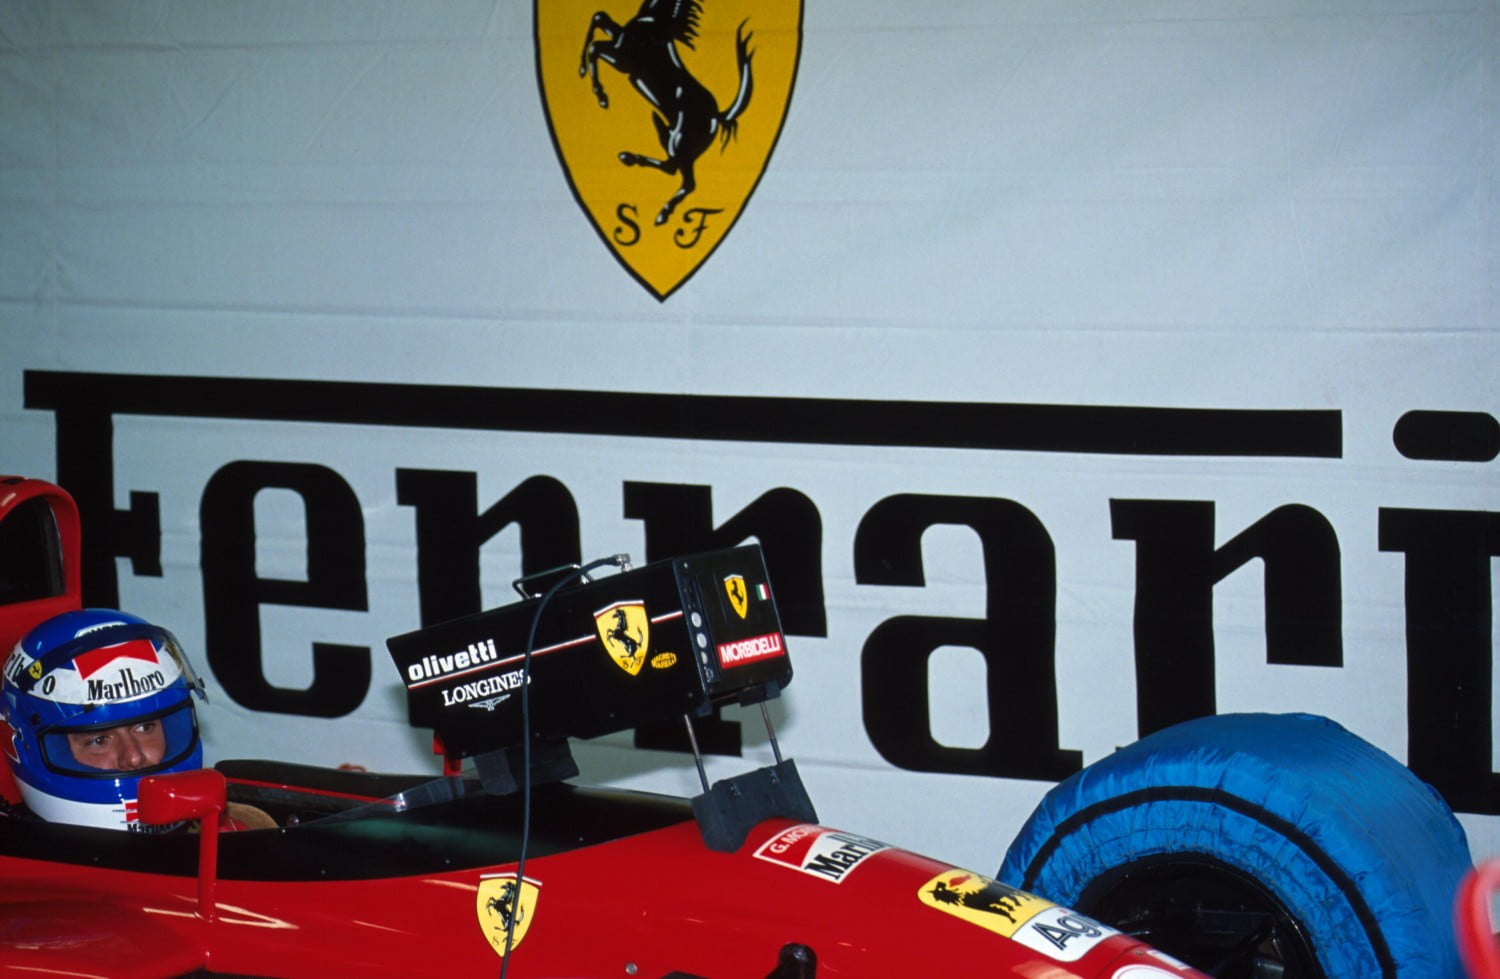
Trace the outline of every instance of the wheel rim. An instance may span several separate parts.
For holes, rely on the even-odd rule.
[[[1169,854],[1133,862],[1093,880],[1076,902],[1078,910],[1126,933],[1218,979],[1326,979],[1302,925],[1266,887],[1238,869],[1206,855]]]

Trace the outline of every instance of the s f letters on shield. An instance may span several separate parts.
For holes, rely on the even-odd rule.
[[[767,166],[787,114],[800,53],[803,0],[533,0],[538,80],[553,142],[575,198],[602,241],[624,268],[662,302],[705,262],[735,225]]]

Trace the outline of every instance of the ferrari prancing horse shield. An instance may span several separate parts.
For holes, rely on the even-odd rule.
[[[481,876],[476,895],[476,914],[485,937],[497,954],[504,956],[509,938],[512,948],[519,947],[532,923],[541,884],[529,878],[522,878],[518,884],[514,874]]]
[[[649,647],[650,619],[642,602],[628,601],[613,604],[594,613],[596,630],[602,644],[614,662],[632,677],[639,674],[646,659]]]
[[[724,577],[723,583],[727,596],[733,609],[740,619],[746,618],[748,611],[748,597],[744,576],[737,574]]]
[[[534,0],[538,79],[553,141],[575,197],[603,241],[623,266],[659,300],[664,300],[699,268],[734,226],[765,170],[787,114],[800,51],[803,0]]]

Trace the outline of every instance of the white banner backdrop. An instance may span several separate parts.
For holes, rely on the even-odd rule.
[[[1494,2],[1089,3],[808,4],[799,37],[768,29],[752,40],[762,65],[796,55],[795,83],[783,105],[749,102],[740,141],[756,138],[757,110],[785,121],[731,229],[664,300],[603,239],[649,223],[675,176],[619,163],[612,147],[598,179],[642,181],[620,224],[595,230],[573,189],[586,181],[557,155],[536,61],[550,46],[527,4],[35,3],[0,9],[0,470],[104,487],[119,604],[170,627],[209,662],[214,478],[236,462],[333,474],[357,502],[365,607],[247,601],[261,628],[260,678],[279,692],[311,687],[314,642],[356,647],[329,675],[368,661],[369,687],[355,709],[334,718],[247,707],[231,682],[203,713],[209,754],[407,769],[433,764],[423,735],[409,729],[383,639],[421,624],[417,507],[401,498],[402,471],[472,474],[480,511],[537,475],[566,488],[581,558],[648,550],[644,500],[707,486],[713,528],[783,488],[817,515],[797,560],[816,564],[824,626],[788,638],[797,678],[773,714],[825,820],[989,872],[1050,779],[1013,776],[1002,746],[1052,746],[1086,764],[1140,734],[1143,711],[1172,714],[1172,703],[1327,714],[1399,757],[1440,755],[1447,677],[1489,684],[1457,762],[1425,761],[1424,778],[1452,781],[1476,855],[1500,852],[1494,733],[1495,365],[1500,362],[1500,212],[1496,199],[1500,17]],[[1286,506],[1333,531],[1338,656],[1288,655],[1267,635],[1266,548],[1214,574],[1206,679],[1181,692],[1157,688],[1138,635],[1147,530],[1131,529],[1163,505],[1174,521],[1209,516],[1207,548],[1221,550]],[[928,702],[892,719],[871,637],[895,616],[985,621],[999,574],[1029,560],[1021,578],[1051,576],[1055,607],[1016,613],[1054,627],[1052,641],[979,650],[944,641],[927,662]],[[312,518],[292,491],[270,487],[256,497],[251,578],[307,581]],[[636,750],[626,734],[578,749],[586,778],[693,793],[697,775],[680,754]],[[1421,660],[1407,632],[1449,589],[1472,589],[1458,628],[1487,635],[1488,654],[1453,664]],[[989,773],[903,769],[882,746],[923,728],[936,746],[988,754]],[[514,525],[483,545],[478,573],[484,604],[507,602],[523,549]],[[1033,516],[1055,566],[952,515]],[[892,585],[858,549],[899,548],[902,530],[921,537],[919,580]],[[1051,705],[1006,700],[1007,669],[1052,677]],[[710,758],[712,778],[769,755],[755,716],[744,720],[746,758]],[[622,75],[601,65],[611,113],[650,116]],[[712,168],[738,165],[734,141],[700,156],[704,188],[681,205],[709,209]],[[159,518],[159,571],[128,559],[148,512]],[[494,419],[444,407],[458,390],[505,393]],[[1410,581],[1430,534],[1451,582]],[[664,395],[672,421],[654,430],[635,395]],[[382,411],[385,396],[431,407],[421,424]],[[244,390],[206,380],[180,393],[168,378],[266,381]],[[130,375],[129,399],[95,374]],[[696,410],[719,412],[720,427],[694,428]],[[588,19],[565,38],[574,58]]]

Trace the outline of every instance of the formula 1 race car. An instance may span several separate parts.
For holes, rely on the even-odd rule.
[[[1288,897],[1213,841],[1193,853],[1130,851],[1113,816],[1142,824],[1147,838],[1172,838],[1158,823],[1204,805],[1219,822],[1228,810],[1299,845],[1308,834],[1266,816],[1277,803],[1237,804],[1227,783],[1219,794],[1154,790],[1167,808],[1131,794],[1129,759],[1050,793],[994,878],[944,864],[819,822],[793,762],[776,752],[775,764],[709,785],[693,800],[577,785],[568,742],[667,718],[690,718],[731,702],[763,708],[791,679],[791,663],[758,546],[674,558],[630,570],[622,556],[517,583],[521,602],[389,639],[413,723],[433,730],[445,763],[438,777],[339,771],[271,761],[242,761],[142,779],[134,816],[144,826],[194,825],[196,831],[124,832],[27,818],[7,767],[0,763],[0,793],[11,813],[0,817],[0,974],[138,977],[193,975],[322,976],[494,975],[671,979],[873,979],[961,974],[1129,979],[1452,975],[1445,952],[1411,948],[1387,920],[1410,917],[1405,906],[1370,898],[1364,875],[1341,893],[1353,912],[1327,927],[1304,902],[1340,903],[1326,893]],[[76,518],[66,493],[38,480],[0,479],[0,551],[17,557],[0,576],[0,638],[7,646],[39,619],[78,604]],[[1082,896],[1114,916],[1111,924],[1039,894],[1043,887]],[[1325,858],[1312,838],[1309,878],[1321,871],[1343,888],[1348,857]],[[238,830],[223,817],[231,804],[258,808],[275,828]],[[1201,972],[1140,939],[1157,934],[1190,950]],[[1453,850],[1432,875],[1443,887],[1448,866],[1468,863]],[[1251,720],[1240,741],[1261,744],[1269,731]],[[1150,748],[1148,766],[1178,749],[1171,743]],[[1419,861],[1432,857],[1426,841],[1406,836]],[[1358,972],[1366,944],[1381,971]],[[1179,735],[1179,743],[1213,735],[1202,728]]]

